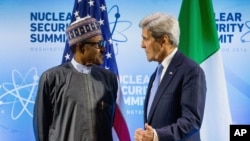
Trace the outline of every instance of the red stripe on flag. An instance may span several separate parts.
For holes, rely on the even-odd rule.
[[[120,110],[120,109],[119,105],[116,104],[115,114],[114,119],[114,128],[120,141],[130,141],[130,137],[126,122],[124,119],[124,118]]]

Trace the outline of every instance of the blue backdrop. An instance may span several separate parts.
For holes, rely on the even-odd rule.
[[[32,126],[32,122],[34,101],[36,94],[38,80],[42,72],[51,67],[60,64],[65,44],[65,28],[69,22],[74,3],[72,0],[27,0],[23,1],[17,0],[0,0],[0,15],[1,19],[0,26],[0,63],[2,67],[0,67],[0,140],[7,141],[34,140]],[[142,113],[142,106],[149,78],[156,65],[155,63],[148,63],[144,51],[140,48],[141,38],[141,30],[138,26],[139,20],[143,17],[153,12],[158,11],[166,12],[178,17],[181,4],[181,0],[141,0],[111,1],[106,1],[110,24],[110,28],[115,30],[113,37],[113,41],[122,89],[124,106],[122,111],[128,124],[130,134],[132,139],[135,129],[143,126]],[[232,120],[232,124],[250,124],[250,67],[249,63],[250,57],[250,0],[223,0],[217,1],[213,0],[220,45],[224,64],[231,115]],[[116,21],[115,13],[120,13],[120,18]],[[228,134],[227,130],[224,134]]]

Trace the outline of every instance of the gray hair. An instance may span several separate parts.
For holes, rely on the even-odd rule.
[[[173,17],[169,15],[163,13],[157,12],[158,13],[154,13],[148,16],[147,16],[140,21],[139,26],[141,28],[145,28],[152,32],[152,36],[153,38],[158,39],[162,38],[165,34],[166,35],[168,36],[170,41],[172,44],[173,45],[177,47],[179,43],[179,39],[180,33],[179,24],[177,20]]]

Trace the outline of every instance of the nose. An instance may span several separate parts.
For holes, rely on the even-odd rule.
[[[106,49],[105,48],[105,47],[102,47],[101,46],[100,51],[103,55]]]
[[[141,42],[141,48],[145,48],[145,46],[142,40]]]

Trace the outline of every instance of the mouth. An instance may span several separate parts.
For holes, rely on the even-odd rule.
[[[104,59],[104,54],[101,54],[98,56],[102,59]]]

